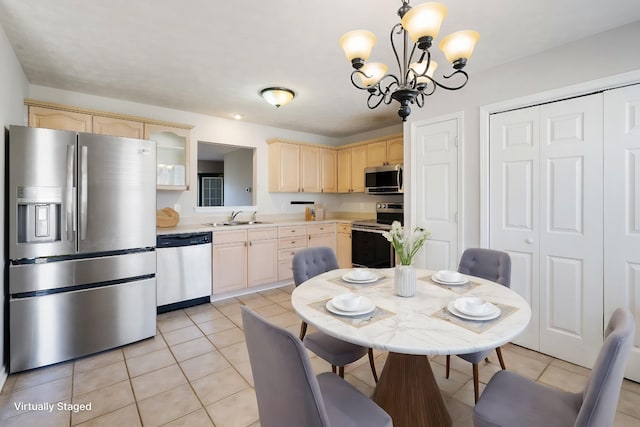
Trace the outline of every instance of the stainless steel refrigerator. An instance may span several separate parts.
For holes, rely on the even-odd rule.
[[[16,372],[63,361],[105,350],[154,336],[156,331],[156,279],[155,234],[156,188],[156,142],[64,131],[10,126],[7,161],[8,176],[7,197],[8,222],[9,344],[10,373]]]

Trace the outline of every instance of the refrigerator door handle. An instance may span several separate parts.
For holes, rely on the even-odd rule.
[[[75,191],[74,185],[74,169],[75,149],[75,145],[67,145],[66,172],[66,181],[65,204],[65,229],[67,236],[67,240],[74,240],[73,232],[75,229],[75,220],[73,215],[75,204],[75,199],[74,195]]]
[[[87,213],[88,191],[88,146],[82,146],[81,149],[80,174],[81,180],[80,187],[81,185],[80,200],[80,240],[86,240],[87,224]]]

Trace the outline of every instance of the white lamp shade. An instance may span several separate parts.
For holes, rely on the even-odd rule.
[[[386,64],[380,63],[370,62],[372,63],[367,63],[359,70],[365,74],[358,73],[361,79],[364,86],[367,87],[375,85],[386,73],[388,68]]]
[[[421,37],[430,36],[434,39],[437,37],[442,23],[447,13],[447,9],[443,4],[436,2],[430,2],[415,6],[406,13],[402,19],[402,26],[410,35],[413,41],[417,42]]]
[[[465,30],[452,33],[447,36],[440,41],[439,46],[445,55],[448,61],[452,63],[457,60],[462,58],[468,60],[472,54],[475,46],[479,38],[479,33],[471,30]]]
[[[261,90],[260,94],[267,102],[277,107],[288,104],[291,100],[292,101],[295,95],[293,91],[289,89],[276,87],[268,88]]]
[[[344,51],[346,56],[349,61],[353,61],[354,59],[359,58],[365,61],[369,58],[372,49],[376,42],[377,38],[372,32],[364,30],[354,30],[344,34],[340,39],[339,43]]]
[[[426,62],[411,63],[410,67],[418,77],[417,78],[417,84],[427,84],[431,81],[429,79],[423,76],[422,77],[419,75],[425,74],[424,72],[427,64]],[[433,78],[433,75],[438,66],[437,62],[433,61],[430,61],[428,71],[427,69],[426,75]]]

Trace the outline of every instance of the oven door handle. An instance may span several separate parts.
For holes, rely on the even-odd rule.
[[[366,232],[373,233],[381,234],[386,231],[388,231],[389,230],[376,229],[363,227],[361,228],[356,226],[352,226],[352,231]]]

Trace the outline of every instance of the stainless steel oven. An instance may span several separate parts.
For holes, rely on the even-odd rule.
[[[403,203],[378,203],[376,206],[376,220],[357,221],[352,224],[352,262],[355,267],[386,268],[395,266],[395,251],[392,245],[382,234],[383,232],[391,229],[391,222],[396,221],[403,223]]]

